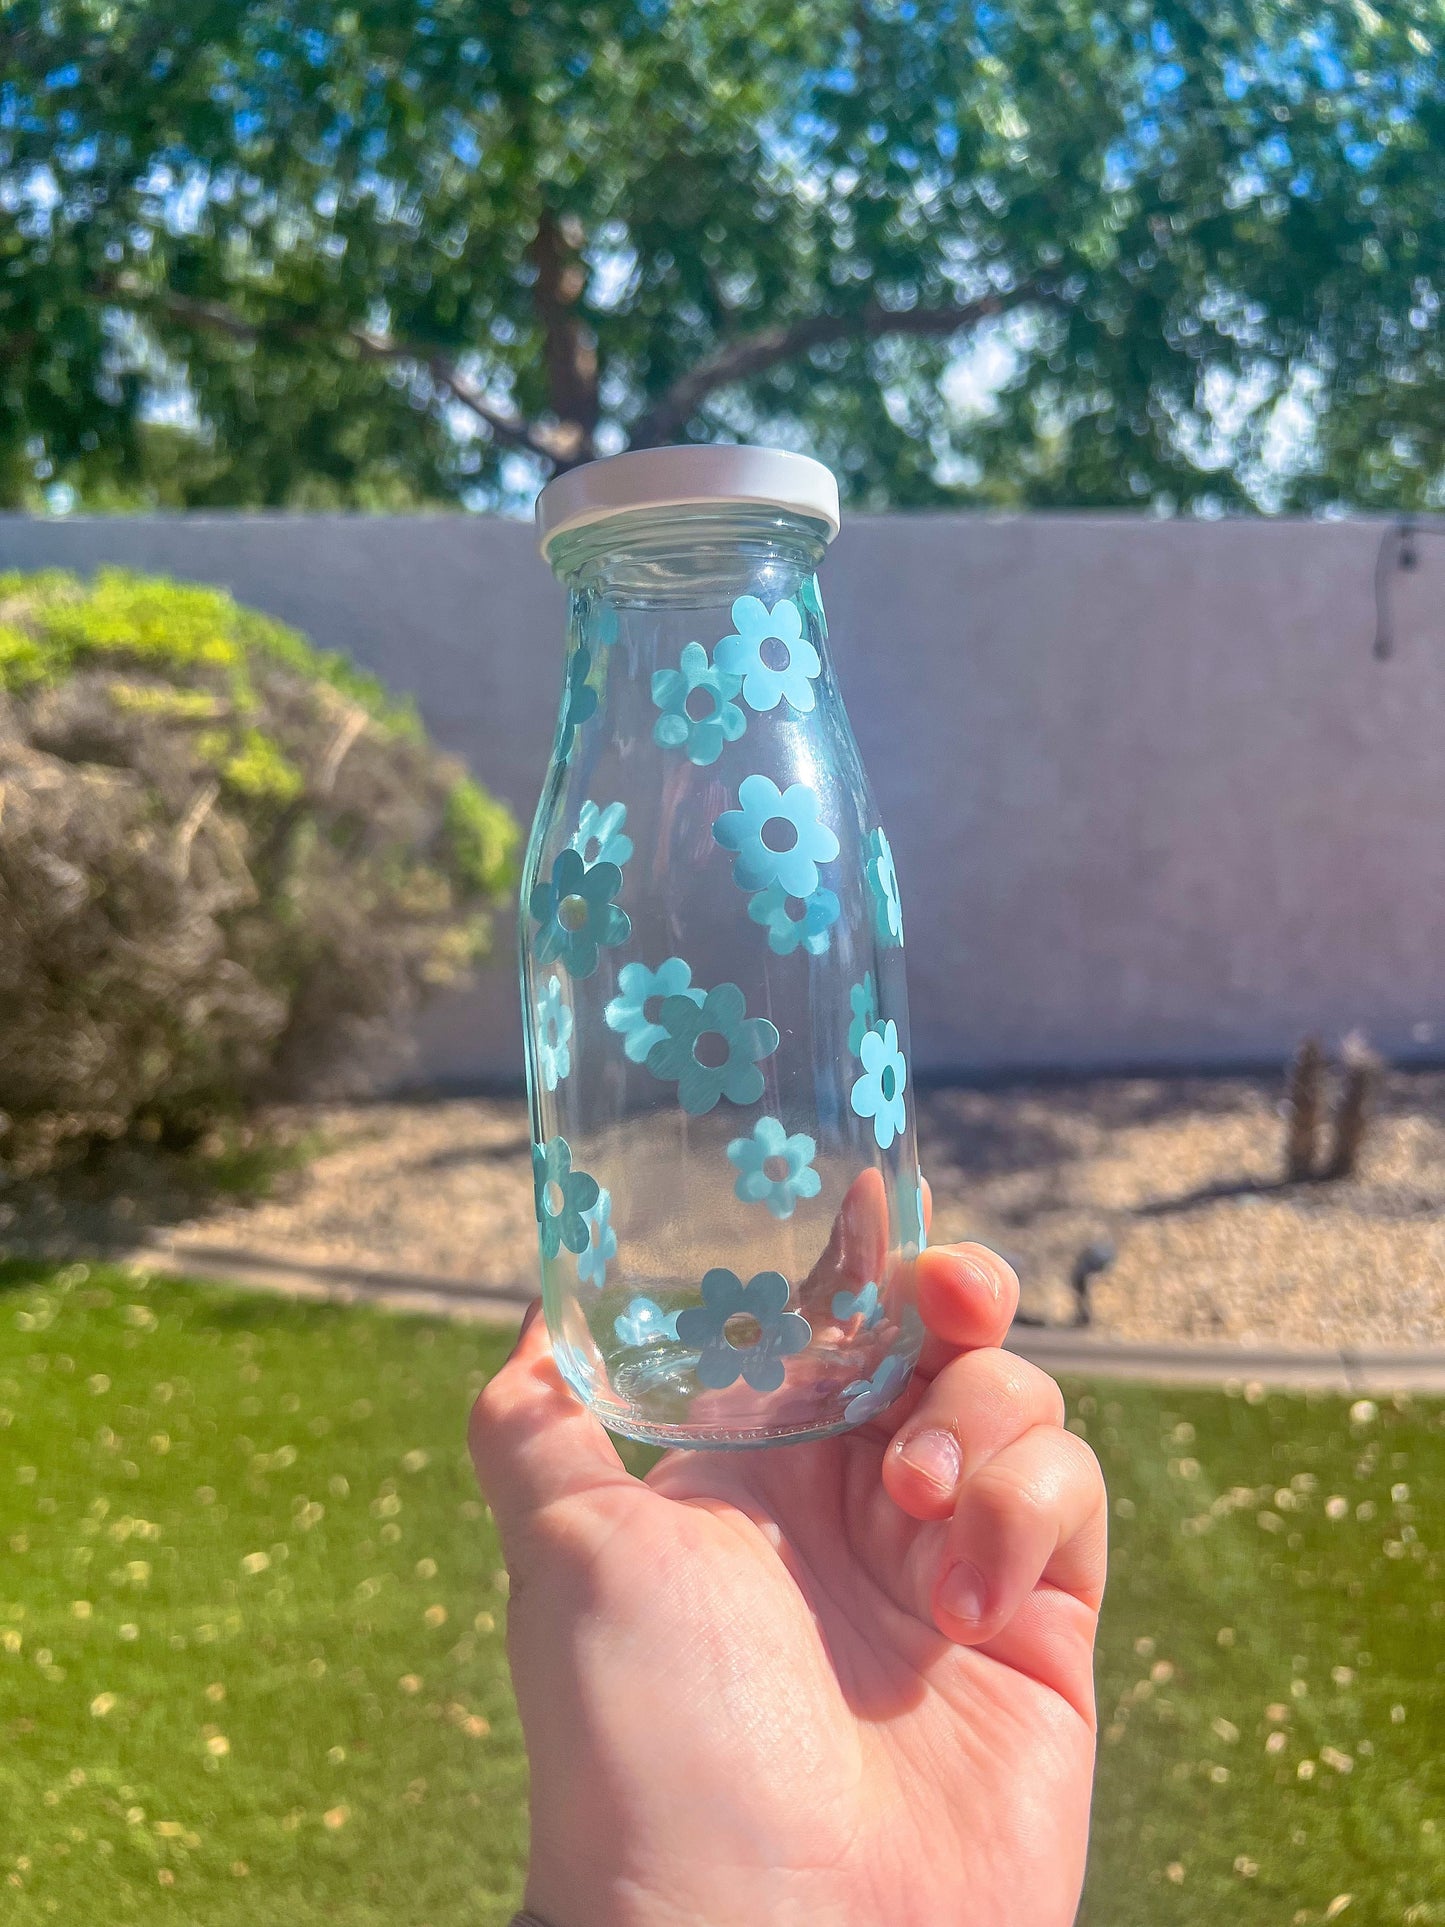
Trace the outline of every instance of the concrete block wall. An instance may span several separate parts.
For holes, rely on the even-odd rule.
[[[1281,1058],[1309,1027],[1332,1037],[1359,1026],[1392,1055],[1439,1056],[1445,1034],[1445,545],[1422,544],[1421,568],[1392,579],[1398,650],[1388,664],[1372,660],[1375,563],[1385,525],[1375,522],[1175,522],[1108,516],[927,516],[854,517],[830,553],[822,578],[840,680],[894,846],[906,903],[915,1063],[922,1073],[1209,1065]],[[563,602],[522,523],[464,517],[206,516],[0,520],[0,567],[128,565],[221,584],[414,693],[432,731],[528,821],[544,769],[560,687]],[[417,1075],[457,1086],[516,1076],[520,1045],[509,930],[478,989],[440,1004],[421,1026]]]

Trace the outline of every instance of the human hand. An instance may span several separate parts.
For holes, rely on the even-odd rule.
[[[941,1927],[1065,1927],[1075,1915],[1084,1867],[1094,1746],[1092,1647],[1104,1580],[1106,1528],[1103,1480],[1091,1450],[1063,1427],[1063,1397],[1044,1372],[998,1349],[1016,1308],[1017,1280],[1001,1260],[977,1246],[930,1249],[917,1262],[913,1291],[928,1335],[913,1383],[879,1418],[834,1439],[762,1451],[668,1453],[642,1482],[626,1473],[606,1433],[561,1381],[534,1305],[512,1356],[474,1406],[471,1447],[512,1574],[509,1651],[531,1767],[532,1846],[526,1905],[552,1927]]]

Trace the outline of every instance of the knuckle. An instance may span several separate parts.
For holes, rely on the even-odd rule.
[[[989,1384],[990,1392],[1006,1407],[1032,1415],[1034,1423],[1045,1423],[1062,1426],[1067,1413],[1062,1392],[1052,1377],[1028,1360],[1004,1351],[978,1352],[970,1356],[980,1361],[976,1368]]]
[[[1102,1501],[1106,1496],[1106,1482],[1101,1462],[1092,1447],[1075,1433],[1065,1431],[1062,1436],[1067,1443],[1064,1449],[1072,1462],[1074,1475],[1084,1487],[1090,1490],[1095,1500]]]
[[[1018,1470],[994,1463],[982,1469],[973,1482],[972,1502],[978,1514],[993,1528],[1022,1528],[1026,1530],[1049,1517],[1052,1511],[1052,1496],[1035,1479],[1021,1475]]]
[[[472,1403],[468,1420],[468,1442],[474,1456],[478,1454],[484,1442],[493,1435],[504,1419],[510,1401],[506,1381],[506,1368],[502,1367],[481,1389]]]
[[[1040,1367],[1027,1362],[1029,1400],[1041,1414],[1040,1422],[1062,1428],[1067,1415],[1066,1405],[1062,1391],[1056,1381]]]
[[[495,1377],[487,1383],[475,1397],[470,1410],[468,1425],[469,1437],[474,1439],[487,1430],[494,1419],[497,1397],[495,1389],[496,1382]]]
[[[995,1348],[987,1348],[966,1353],[957,1363],[955,1369],[960,1379],[971,1384],[976,1392],[1008,1398],[1026,1362],[1016,1356]]]
[[[591,1507],[574,1497],[558,1498],[532,1512],[526,1522],[524,1535],[527,1557],[531,1563],[556,1576],[567,1573],[575,1584],[594,1567],[600,1548],[608,1535],[606,1522]]]

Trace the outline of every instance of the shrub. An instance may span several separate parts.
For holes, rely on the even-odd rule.
[[[396,1047],[409,1015],[434,988],[457,981],[489,946],[490,912],[512,883],[517,831],[511,815],[429,744],[414,711],[353,665],[215,590],[111,570],[86,583],[64,572],[0,575],[0,1150],[11,1162],[37,1167],[66,1144],[140,1133],[179,1142],[265,1098],[338,1091]]]

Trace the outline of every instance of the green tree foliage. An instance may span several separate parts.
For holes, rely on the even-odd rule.
[[[649,441],[762,436],[818,449],[861,503],[1431,502],[1445,457],[1439,290],[1445,234],[1445,89],[1439,0],[991,0],[509,0],[358,0],[13,0],[0,17],[0,497],[19,504],[60,483],[91,503],[374,505],[516,497],[555,467]]]
[[[213,590],[106,570],[88,585],[65,573],[0,574],[0,1091],[0,1163],[41,1164],[69,1144],[125,1135],[142,1125],[181,1138],[266,1096],[317,1092],[362,1070],[434,987],[460,979],[489,942],[491,914],[512,882],[517,827],[507,812],[428,743],[414,712],[345,660],[317,652],[298,634]]]

